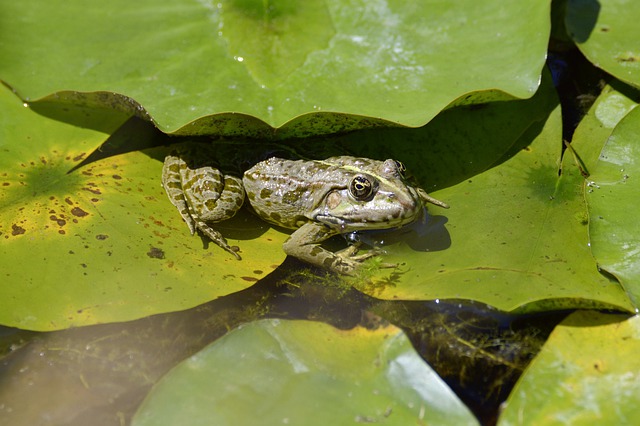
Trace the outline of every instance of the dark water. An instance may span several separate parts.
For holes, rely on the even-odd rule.
[[[307,319],[326,322],[343,330],[359,325],[373,328],[383,324],[391,323],[404,329],[420,355],[433,367],[485,424],[491,424],[500,405],[527,364],[537,352],[554,325],[564,317],[564,312],[529,317],[503,314],[485,305],[452,301],[415,302],[377,300],[353,289],[329,282],[323,273],[316,279],[306,270],[305,266],[289,258],[283,266],[253,287],[185,311],[157,315],[130,322],[98,325],[45,333],[27,332],[9,328],[0,329],[0,343],[3,357],[0,361],[0,424],[22,425],[35,424],[46,418],[50,424],[97,425],[115,425],[127,423],[154,383],[171,368],[240,324],[263,318]]]

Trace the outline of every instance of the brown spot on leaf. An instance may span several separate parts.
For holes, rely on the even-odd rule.
[[[3,184],[1,185],[6,186],[10,186],[10,183],[8,182],[3,182]]]
[[[149,216],[149,217],[153,222],[156,225],[163,227],[165,226],[162,221],[159,220],[152,216]]]
[[[88,215],[90,213],[88,213],[79,207],[74,207],[71,211],[72,214],[77,217],[83,217]]]
[[[20,226],[16,224],[13,224],[12,227],[12,235],[15,236],[24,234],[26,231],[25,229]]]
[[[249,282],[257,282],[258,280],[258,279],[254,277],[250,277],[242,276],[241,279],[242,279]]]
[[[62,235],[65,235],[66,233],[66,231],[62,229],[58,230],[58,233]]]
[[[66,197],[65,200],[66,203],[70,205],[73,205],[73,203],[71,199],[69,198],[71,197]]]
[[[66,225],[66,221],[64,219],[60,218],[59,219],[56,215],[52,215],[51,214],[50,219],[58,224],[58,226],[62,227]]]
[[[112,177],[114,178],[112,179],[119,180],[123,178],[119,175],[114,174]]]
[[[151,258],[159,259],[163,259],[165,258],[165,254],[163,250],[159,248],[155,247],[151,247],[148,253],[146,254]]]
[[[96,234],[96,239],[99,240],[105,240],[109,238],[109,236],[104,234],[98,234],[97,236]]]
[[[90,188],[84,187],[86,188],[82,188],[82,189],[92,193],[96,195],[100,195],[102,194],[100,190],[95,188]]]
[[[74,157],[73,156],[73,161],[79,161],[83,159],[85,157],[86,153],[84,152],[80,154]]]

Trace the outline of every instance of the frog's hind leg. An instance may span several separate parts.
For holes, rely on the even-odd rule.
[[[189,207],[184,192],[182,182],[182,175],[181,170],[186,169],[187,165],[183,159],[174,155],[168,155],[164,161],[162,172],[162,184],[170,201],[178,210],[181,216],[188,226],[192,236],[195,232],[196,228],[196,224],[189,212]]]
[[[193,170],[187,167],[181,170],[182,187],[189,215],[194,224],[195,229],[199,230],[208,237],[216,244],[233,255],[238,259],[242,259],[235,248],[230,246],[220,232],[212,228],[209,224],[223,221],[232,218],[241,207],[244,201],[245,193],[240,178],[224,175],[217,169],[210,167],[204,167]]]

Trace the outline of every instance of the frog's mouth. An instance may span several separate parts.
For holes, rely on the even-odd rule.
[[[358,218],[355,220],[328,215],[316,215],[315,220],[329,226],[340,230],[340,232],[345,232],[367,230],[371,230],[392,229],[412,222],[421,215],[419,213],[425,209],[421,208],[412,214],[402,215],[397,217],[385,216],[375,220]]]

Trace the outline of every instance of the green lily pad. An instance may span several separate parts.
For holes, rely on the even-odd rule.
[[[183,134],[236,134],[281,138],[392,124],[422,126],[449,104],[532,96],[537,88],[548,42],[550,1],[532,0],[508,3],[500,0],[448,2],[432,0],[409,4],[401,1],[366,3],[337,0],[290,1],[222,0],[217,2],[181,0],[162,6],[151,0],[136,1],[116,0],[86,7],[85,1],[47,2],[27,0],[0,4],[0,78],[15,88],[24,99],[96,104],[150,115],[162,131]]]
[[[584,172],[588,175],[598,162],[602,149],[615,127],[640,101],[640,92],[631,90],[627,87],[621,87],[617,89],[610,85],[606,85],[592,106],[576,128],[571,145],[575,149],[583,164],[588,169]],[[614,81],[617,86],[624,86]]]
[[[263,277],[284,259],[281,245],[287,235],[268,227],[249,214],[219,226],[233,245],[240,245],[244,259],[240,262],[191,235],[160,187],[161,160],[167,151],[164,147],[105,158],[67,174],[105,135],[52,121],[27,110],[5,89],[3,101],[3,173],[1,183],[6,190],[0,194],[0,250],[8,265],[1,290],[0,319],[3,324],[38,330],[131,319],[154,313],[183,309],[242,289]],[[369,294],[385,298],[426,299],[463,298],[483,301],[506,310],[596,305],[633,310],[622,288],[599,275],[586,245],[585,207],[578,195],[582,179],[572,161],[565,159],[564,175],[558,179],[556,165],[560,150],[560,123],[552,89],[546,78],[540,91],[533,99],[448,110],[424,128],[375,130],[350,134],[332,142],[353,153],[376,158],[396,158],[404,162],[423,187],[453,206],[449,211],[432,208],[430,222],[410,227],[384,239],[401,243],[388,246],[386,261],[398,261],[403,265],[398,270],[382,270],[372,283],[359,287]],[[532,248],[565,253],[567,259],[529,252],[528,270],[522,266],[523,253]],[[102,125],[102,131],[110,134],[123,117]],[[102,119],[94,110],[85,110],[95,123]],[[101,127],[79,113],[86,127]],[[498,161],[511,150],[515,156],[504,163]],[[538,181],[533,198],[529,180]],[[500,225],[514,221],[513,230]],[[518,250],[503,246],[506,241]],[[533,141],[527,150],[519,150]]]
[[[593,64],[611,74],[617,78],[629,84],[640,87],[640,46],[638,42],[640,38],[640,29],[637,23],[640,18],[640,3],[635,1],[619,0],[596,1],[590,0],[568,0],[567,4],[566,23],[567,30],[581,51]]]
[[[638,134],[640,134],[640,108],[634,108],[616,126],[601,152],[599,160],[591,170],[590,180],[587,195],[590,218],[590,237],[592,251],[600,267],[618,278],[637,307],[640,302],[640,253],[637,249],[640,245],[640,226],[637,215],[636,202],[640,196],[640,183],[637,178],[640,177],[640,167],[636,159],[640,154],[638,146]]]
[[[443,166],[431,166],[435,161],[450,166],[452,172],[449,181],[456,179],[457,183],[431,194],[451,205],[449,211],[430,207],[431,216],[422,228],[418,227],[397,246],[391,246],[385,260],[405,265],[376,280],[374,285],[363,287],[364,291],[381,298],[418,300],[429,299],[470,299],[483,302],[507,311],[526,311],[597,306],[633,311],[635,307],[619,283],[600,274],[589,249],[586,205],[582,195],[584,180],[571,155],[562,157],[562,125],[559,107],[553,107],[551,86],[543,81],[539,98],[521,102],[542,103],[536,108],[529,105],[532,120],[522,127],[519,134],[508,132],[514,144],[503,162],[497,161],[493,167],[475,153],[474,146],[484,147],[501,140],[506,124],[482,121],[483,113],[491,116],[491,110],[475,111],[477,122],[470,120],[463,124],[452,115],[449,124],[452,136],[466,137],[467,148],[445,136],[429,142],[429,151],[413,155],[407,163],[408,170],[418,170],[420,182],[430,182],[429,174],[435,169],[435,180],[441,179]],[[602,145],[592,144],[579,151],[587,156],[599,152]],[[469,171],[480,157],[480,168],[475,174]],[[520,114],[526,114],[527,109],[523,106]],[[546,110],[548,115],[533,112]]]
[[[593,312],[576,312],[563,321],[553,332],[539,354],[528,367],[508,399],[498,423],[502,426],[522,424],[524,420],[528,424],[589,424],[608,425],[633,424],[640,414],[640,382],[637,377],[640,366],[640,360],[637,355],[640,348],[640,317],[627,318],[621,315],[610,315]]]
[[[317,425],[362,423],[395,424],[413,424],[420,423],[449,425],[478,424],[474,417],[437,375],[417,354],[406,337],[399,329],[392,326],[371,330],[360,327],[345,331],[320,323],[300,321],[262,320],[236,329],[177,366],[157,384],[140,407],[132,422],[134,426],[179,424],[189,418],[189,424],[243,425],[262,424],[296,424]]]
[[[238,242],[237,238],[247,238],[239,234],[230,243],[240,245],[247,259],[240,262],[213,247],[205,248],[201,238],[190,236],[186,226],[168,200],[160,183],[161,161],[166,150],[137,151],[100,160],[68,173],[105,139],[105,132],[112,132],[127,118],[93,110],[80,110],[78,118],[88,127],[103,129],[99,131],[73,126],[45,118],[26,108],[7,88],[0,88],[0,184],[0,257],[2,264],[2,279],[0,283],[0,324],[34,330],[49,330],[112,321],[123,321],[157,313],[189,308],[214,298],[247,288],[274,269],[285,257],[280,246],[283,236],[248,215],[238,217],[237,222],[252,236],[263,234],[260,240]]]

